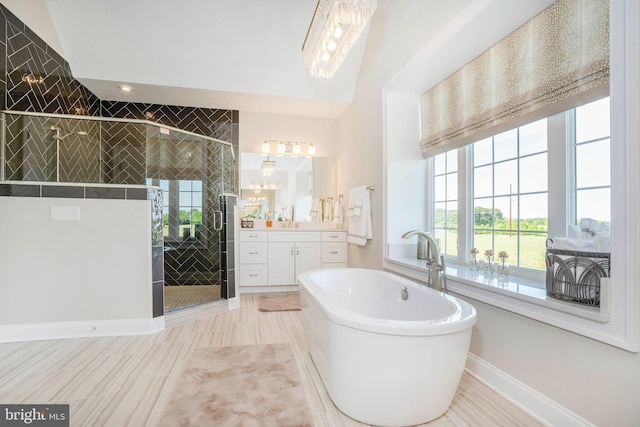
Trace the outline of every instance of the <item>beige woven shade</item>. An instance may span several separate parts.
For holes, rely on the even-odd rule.
[[[609,90],[609,8],[607,0],[558,0],[538,15],[421,96],[422,134],[420,145],[425,158],[477,141],[484,138],[569,109],[605,96]]]

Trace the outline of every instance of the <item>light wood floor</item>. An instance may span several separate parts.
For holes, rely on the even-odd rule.
[[[307,352],[300,312],[259,312],[254,305],[254,295],[242,293],[240,309],[180,324],[155,335],[141,336],[75,339],[21,343],[0,344],[0,403],[66,403],[70,404],[71,426],[153,426],[157,423],[159,410],[170,392],[173,377],[179,372],[181,362],[192,348],[204,346],[222,346],[288,342],[292,345],[307,397],[317,427],[363,426],[339,412],[332,403]],[[470,375],[465,373],[452,405],[448,412],[440,418],[426,425],[439,427],[454,426],[541,426],[538,422],[492,391]]]

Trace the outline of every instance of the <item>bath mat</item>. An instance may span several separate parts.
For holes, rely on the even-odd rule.
[[[313,424],[293,352],[289,343],[277,344],[195,348],[186,359],[180,375],[173,386],[159,424],[164,427],[191,426],[312,426]]]
[[[259,311],[267,312],[286,311],[301,311],[301,304],[299,292],[284,292],[264,293],[256,295],[256,304]]]

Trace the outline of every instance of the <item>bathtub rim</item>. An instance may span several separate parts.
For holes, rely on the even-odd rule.
[[[402,336],[431,336],[451,334],[466,330],[474,326],[477,320],[477,311],[472,305],[458,298],[440,291],[436,291],[426,286],[387,271],[363,268],[340,268],[328,270],[313,270],[302,273],[296,278],[300,286],[301,296],[308,293],[320,309],[332,322],[348,327],[368,332]],[[312,278],[314,273],[325,274],[330,274],[331,271],[361,271],[386,276],[408,288],[427,293],[436,298],[444,298],[457,309],[451,316],[421,321],[417,320],[393,320],[363,315],[349,310],[343,305],[327,297]],[[449,320],[457,314],[461,315],[459,319]],[[302,308],[304,314],[304,298]]]

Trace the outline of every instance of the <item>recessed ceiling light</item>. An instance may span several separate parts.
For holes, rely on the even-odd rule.
[[[119,86],[120,90],[121,90],[125,92],[129,92],[133,90],[132,87],[125,85],[121,85]]]

